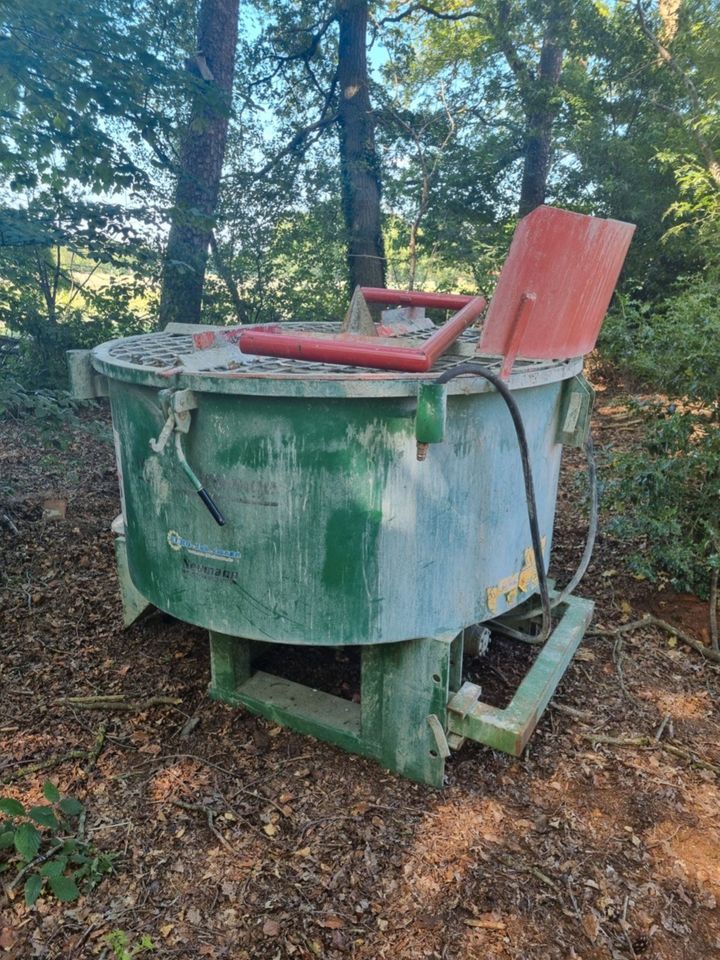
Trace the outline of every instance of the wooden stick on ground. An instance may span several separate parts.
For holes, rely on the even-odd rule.
[[[709,625],[711,645],[712,650],[720,653],[720,636],[718,630],[718,588],[719,572],[717,568],[712,569],[709,597]]]
[[[664,620],[647,613],[643,618],[614,628],[606,629],[596,629],[585,635],[590,637],[597,636],[606,636],[610,637],[632,632],[643,627],[654,626],[659,627],[689,646],[709,661],[720,664],[720,652],[706,646],[695,638]]]
[[[156,706],[176,706],[182,703],[182,699],[164,696],[155,696],[139,701],[127,701],[123,695],[106,695],[104,696],[65,697],[57,700],[57,704],[70,705],[77,709],[88,710],[99,710],[133,712],[142,712]]]
[[[222,845],[230,852],[236,856],[237,852],[216,827],[214,823],[214,813],[208,806],[201,804],[185,802],[178,799],[172,799],[172,804],[186,810],[191,811],[201,812],[205,814],[208,826],[211,832]]]
[[[671,743],[664,741],[657,742],[649,737],[644,736],[624,738],[582,732],[577,735],[596,744],[603,744],[614,746],[653,750],[660,749],[686,760],[695,766],[720,774],[720,766],[698,756],[689,750]]]
[[[105,744],[107,726],[103,724],[98,730],[92,747],[87,750],[72,750],[64,754],[56,754],[44,760],[31,763],[17,769],[0,780],[0,784],[7,784],[23,778],[55,767],[72,760],[83,760],[87,762],[89,768],[95,764]]]

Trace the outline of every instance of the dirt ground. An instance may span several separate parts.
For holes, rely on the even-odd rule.
[[[86,834],[100,849],[117,854],[113,873],[78,901],[67,905],[42,896],[34,909],[26,908],[21,893],[0,895],[0,958],[113,958],[107,933],[123,930],[133,948],[148,933],[159,958],[226,960],[290,958],[446,958],[596,960],[639,957],[668,960],[720,957],[720,818],[718,669],[652,627],[625,635],[587,637],[520,761],[468,743],[448,763],[447,787],[440,792],[399,779],[373,764],[207,699],[208,653],[205,633],[159,614],[123,631],[109,522],[120,511],[111,446],[64,427],[66,450],[43,445],[35,427],[26,422],[0,424],[0,528],[0,793],[37,804],[46,777],[87,806]],[[602,532],[591,569],[579,592],[597,601],[593,629],[614,627],[651,610],[685,627],[704,627],[697,601],[662,592],[630,576],[625,565],[626,548]],[[582,547],[584,520],[577,506],[576,457],[564,475],[553,569],[560,582],[572,571]],[[527,650],[497,639],[487,659],[467,665],[483,684],[505,694],[527,666]],[[595,431],[600,448],[632,440],[633,422],[615,392],[600,382]],[[182,701],[137,712],[91,712],[57,702],[62,696],[122,694],[132,701],[163,695]],[[352,695],[352,669],[341,655],[330,664],[331,681]],[[46,516],[50,498],[64,502],[65,517]],[[104,725],[102,748],[95,759],[89,753]],[[606,741],[650,738],[644,746]],[[26,767],[45,760],[48,768],[32,773]]]

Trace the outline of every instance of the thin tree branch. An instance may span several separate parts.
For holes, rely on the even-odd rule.
[[[712,569],[709,598],[709,626],[711,645],[712,650],[720,653],[720,647],[718,631],[718,619],[717,615],[718,609],[718,589],[719,571],[717,567]]]
[[[594,745],[600,744],[613,746],[652,750],[660,749],[686,760],[693,765],[716,773],[720,773],[720,766],[709,761],[678,745],[664,741],[658,742],[646,736],[632,737],[625,738],[608,736],[599,734],[582,732],[577,735],[589,741]]]
[[[400,22],[417,13],[423,13],[436,19],[447,21],[456,22],[471,19],[484,19],[483,15],[479,12],[475,10],[469,10],[452,13],[437,10],[429,4],[423,3],[416,3],[409,6],[397,14],[385,17],[376,22],[379,27],[391,23]]]
[[[318,120],[298,130],[287,143],[265,166],[255,173],[251,175],[253,180],[261,179],[273,170],[283,158],[295,152],[301,147],[306,151],[313,141],[309,141],[310,136],[316,132],[320,132],[337,121],[339,115],[336,111],[331,114],[327,114],[335,94],[339,75],[336,71],[327,94]]]
[[[240,323],[248,323],[247,311],[238,292],[237,286],[232,276],[230,269],[220,253],[216,236],[213,230],[210,235],[210,247],[217,271],[227,290],[237,317]]]
[[[706,165],[708,172],[717,186],[720,187],[720,163],[710,143],[705,136],[699,124],[699,120],[702,113],[702,107],[699,94],[695,85],[690,77],[684,69],[680,67],[670,51],[655,34],[648,23],[643,9],[641,0],[637,0],[636,9],[642,30],[649,42],[653,44],[657,51],[660,59],[681,81],[685,87],[695,117],[688,125],[695,138]]]
[[[707,647],[698,640],[667,622],[647,613],[643,618],[611,629],[595,629],[586,635],[591,636],[615,636],[631,632],[644,627],[659,627],[689,646],[706,659],[716,663],[720,663],[720,651]]]

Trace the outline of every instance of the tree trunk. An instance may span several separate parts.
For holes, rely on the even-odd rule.
[[[381,180],[374,133],[374,119],[369,96],[366,52],[368,11],[368,0],[338,0],[339,46],[338,78],[340,90],[339,120],[340,128],[340,155],[343,210],[347,236],[347,250],[350,290],[363,285],[380,287],[385,285],[385,261],[380,210]]]
[[[164,264],[160,308],[160,321],[163,326],[169,322],[199,323],[209,244],[213,228],[228,129],[238,24],[238,0],[201,0],[198,18],[197,54],[188,66],[195,76],[197,88],[192,99],[190,121],[181,146],[175,200]]]
[[[559,109],[556,100],[564,53],[561,42],[558,37],[559,15],[557,8],[550,16],[543,40],[537,77],[524,98],[526,109],[525,155],[518,215],[523,217],[545,201],[548,175],[550,167],[553,125]]]

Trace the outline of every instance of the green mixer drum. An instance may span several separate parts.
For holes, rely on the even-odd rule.
[[[178,618],[231,636],[298,644],[374,644],[448,633],[502,614],[533,594],[537,588],[517,438],[502,398],[479,377],[460,378],[449,383],[445,442],[431,445],[425,462],[416,458],[415,417],[419,385],[460,360],[445,356],[430,375],[400,374],[267,359],[237,370],[184,371],[177,360],[193,349],[189,335],[163,333],[114,341],[92,351],[93,367],[108,378],[122,487],[129,570],[135,586],[151,603]],[[528,435],[546,563],[549,557],[562,447],[559,442],[563,387],[581,369],[579,361],[518,363],[510,380]],[[190,464],[225,516],[225,526],[216,525],[181,469],[172,440],[157,454],[149,443],[161,433],[167,414],[162,391],[191,389],[196,404],[183,446]]]

